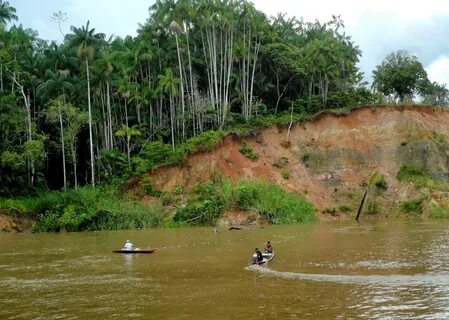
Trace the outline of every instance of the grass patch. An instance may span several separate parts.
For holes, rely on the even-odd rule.
[[[443,191],[449,191],[449,183],[442,181],[438,181],[432,178],[431,174],[421,166],[412,164],[405,164],[401,166],[396,178],[400,181],[410,182],[416,185],[417,187],[426,188]]]
[[[369,215],[375,215],[379,213],[380,212],[380,208],[379,203],[378,201],[373,199],[369,199],[367,202],[366,206],[365,213]]]
[[[404,213],[408,213],[421,214],[422,212],[422,205],[423,199],[415,199],[413,200],[407,200],[401,203],[399,207],[399,210]]]
[[[440,133],[435,132],[434,131],[432,135],[434,140],[438,145],[439,145],[445,149],[449,149],[449,143],[447,140],[446,136]]]
[[[349,205],[343,204],[344,205],[340,205],[338,209],[339,209],[340,212],[346,213],[351,211],[352,209]]]
[[[449,211],[439,206],[431,205],[430,208],[430,218],[437,218],[435,219],[442,218],[449,218]]]

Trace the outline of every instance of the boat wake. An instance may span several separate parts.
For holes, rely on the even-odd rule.
[[[275,277],[292,280],[302,280],[322,282],[333,282],[349,284],[360,284],[364,285],[369,284],[373,284],[391,286],[408,286],[431,285],[441,286],[442,284],[449,285],[449,274],[430,274],[400,275],[342,275],[320,274],[313,274],[292,272],[278,271],[265,267],[254,265],[245,267],[245,270],[259,273],[263,275]]]

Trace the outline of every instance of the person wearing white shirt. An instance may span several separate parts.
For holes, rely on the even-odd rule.
[[[126,240],[126,242],[124,246],[124,250],[132,250],[133,246],[133,244],[128,240]]]

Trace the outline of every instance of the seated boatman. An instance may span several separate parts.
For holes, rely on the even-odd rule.
[[[133,244],[128,240],[127,239],[123,249],[126,250],[132,250],[133,246]]]
[[[273,247],[270,242],[271,241],[267,241],[267,244],[264,251],[266,252],[264,253],[268,253],[272,254],[273,252]]]

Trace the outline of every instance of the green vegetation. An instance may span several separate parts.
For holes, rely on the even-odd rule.
[[[289,162],[289,159],[286,157],[281,157],[280,159],[272,164],[273,166],[279,169],[282,169],[286,167]]]
[[[378,188],[380,190],[386,190],[388,187],[388,185],[384,177],[384,176],[377,172],[375,172],[372,176],[369,182],[369,184],[374,186]]]
[[[433,205],[431,205],[430,208],[430,218],[434,218],[438,219],[441,218],[445,218],[445,219],[449,218],[449,210],[443,208],[439,206]]]
[[[283,171],[282,173],[282,177],[287,180],[290,178],[290,175],[288,171]]]
[[[364,212],[370,215],[375,215],[379,213],[380,212],[380,208],[379,203],[377,200],[373,199],[368,199],[367,203],[366,204]]]
[[[351,211],[352,209],[349,205],[343,204],[344,205],[340,205],[338,209],[339,209],[340,212],[346,213]]]
[[[344,114],[356,106],[382,103],[386,97],[367,88],[357,65],[362,52],[346,33],[340,16],[332,16],[328,22],[308,22],[280,14],[273,19],[268,18],[248,1],[173,1],[161,0],[149,7],[149,15],[134,37],[109,37],[93,28],[89,21],[83,26],[73,26],[60,43],[39,39],[36,31],[9,24],[18,19],[12,6],[3,2],[0,26],[0,198],[31,197],[26,199],[0,200],[6,211],[38,214],[39,222],[35,230],[83,230],[150,226],[160,224],[160,208],[150,209],[141,204],[117,197],[118,191],[102,187],[115,181],[144,176],[148,171],[164,165],[180,165],[194,152],[213,150],[229,132],[239,137],[251,136],[255,129],[275,124],[282,130],[292,123],[308,120],[325,112]],[[437,83],[429,84],[417,58],[401,53],[390,55],[375,73],[375,87],[386,95],[395,94],[401,99],[418,92],[431,104],[447,104],[448,90]],[[177,211],[170,223],[209,224],[226,208],[228,202],[203,196]],[[299,210],[306,211],[306,206],[292,195],[274,188],[271,194],[258,184],[256,198],[266,191],[267,199],[281,199],[289,209],[280,209],[259,199],[255,209],[267,215],[276,214],[272,221],[298,221],[302,219],[290,206],[298,200]],[[170,204],[176,200],[174,196],[154,189],[150,178],[142,178],[137,195],[159,197],[163,204]],[[301,159],[308,164],[326,165],[335,159],[332,151],[320,153],[304,154]],[[259,156],[246,144],[239,151],[255,162]],[[60,25],[67,17],[60,11],[51,17]],[[422,185],[436,184],[425,175]],[[288,160],[277,162],[279,170],[287,166]],[[78,188],[89,184],[99,189]],[[288,180],[289,173],[285,170],[281,175]],[[291,147],[288,138],[281,145]],[[435,136],[440,145],[444,142],[440,136]],[[68,190],[66,195],[52,190]],[[143,214],[148,210],[155,212],[148,215]],[[379,187],[386,188],[381,180]]]
[[[440,133],[433,132],[433,138],[436,143],[445,149],[449,149],[449,143],[447,140],[446,136]]]
[[[394,94],[402,103],[405,97],[413,97],[416,93],[425,94],[431,84],[427,77],[427,74],[423,66],[416,56],[412,55],[405,51],[399,51],[389,54],[384,60],[380,66],[379,64],[373,74],[373,86],[380,92],[386,95]]]
[[[297,194],[289,193],[285,192],[281,187],[264,182],[253,182],[241,181],[235,184],[228,180],[222,180],[224,181],[212,182],[197,186],[187,205],[177,210],[173,218],[165,223],[168,227],[194,225],[214,225],[221,214],[232,208],[236,208],[259,213],[269,221],[276,224],[289,223],[302,223],[316,221],[315,211],[314,207],[304,197]]]
[[[247,158],[253,161],[257,161],[258,157],[257,153],[255,153],[246,143],[239,149],[240,153],[244,154]]]
[[[123,198],[115,191],[116,187],[98,187],[94,189],[85,187],[65,192],[48,192],[32,198],[9,200],[1,200],[0,209],[5,212],[14,215],[20,214],[38,220],[32,230],[34,232],[55,232],[63,230],[70,231],[127,229],[136,228],[146,228],[159,226],[165,217],[164,208],[155,206],[151,207],[146,206],[139,201]]]
[[[422,167],[418,165],[412,164],[405,164],[401,166],[396,178],[400,181],[405,181],[410,182],[419,187],[424,188],[428,188],[432,190],[449,191],[449,183],[443,181],[439,181],[434,179],[429,172]]]
[[[422,199],[407,200],[401,203],[399,208],[401,212],[406,213],[420,213],[418,214],[422,213],[422,204],[424,199],[420,198]]]

